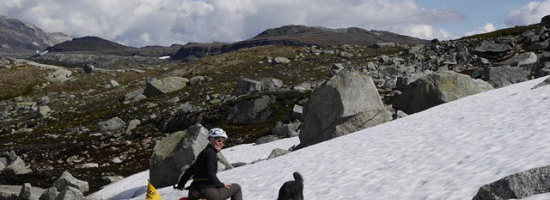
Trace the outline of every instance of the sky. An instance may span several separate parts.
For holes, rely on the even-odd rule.
[[[466,97],[402,118],[301,149],[277,158],[257,162],[218,173],[219,179],[225,183],[239,183],[243,191],[243,198],[262,200],[276,199],[280,186],[285,182],[291,180],[293,171],[299,171],[304,179],[304,199],[313,200],[335,199],[333,200],[365,199],[392,200],[398,199],[417,200],[433,200],[438,199],[455,200],[472,199],[480,187],[512,174],[550,165],[550,112],[544,112],[550,110],[550,85],[531,89],[548,77],[536,79]],[[149,172],[144,171],[109,185],[89,196],[94,199],[132,199],[139,200],[144,198]],[[267,158],[273,148],[281,148],[286,149],[300,141],[296,137],[259,145],[245,144],[221,150],[230,163],[238,162],[251,163],[258,160]],[[176,190],[171,187],[156,188],[162,199],[178,199],[187,195],[187,191]],[[550,200],[550,192],[525,198],[524,200]]]
[[[470,34],[480,33],[508,27],[538,23],[543,16],[550,13],[550,0],[455,0],[451,1],[443,0],[0,0],[0,15],[16,18],[33,24],[48,32],[62,32],[74,37],[95,36],[132,46],[184,44],[188,42],[234,42],[251,38],[265,30],[291,24],[299,25],[320,26],[331,28],[359,27],[369,30],[384,30],[425,39],[437,38],[441,40],[454,39]]]

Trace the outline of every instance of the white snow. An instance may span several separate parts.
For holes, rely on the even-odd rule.
[[[455,200],[472,199],[479,187],[497,180],[505,176],[538,167],[550,165],[550,85],[534,89],[530,89],[545,79],[541,78],[459,99],[404,118],[366,129],[299,150],[280,157],[218,173],[218,177],[224,182],[238,183],[242,186],[244,199],[266,200],[276,199],[279,188],[285,181],[291,180],[293,171],[299,171],[305,179],[304,197],[309,200],[322,199],[374,199],[381,200],[408,199],[438,199]],[[88,197],[111,199],[144,199],[148,175],[147,170],[107,186]],[[296,138],[273,142],[268,145],[242,145],[222,151],[231,162],[249,162],[266,157],[276,145],[286,148],[298,142]],[[181,191],[168,188],[156,188],[163,199],[177,199],[187,195],[187,191]],[[548,199],[548,193],[529,197],[529,199]]]
[[[164,59],[168,59],[171,57],[169,56],[162,56],[158,58],[164,60]]]

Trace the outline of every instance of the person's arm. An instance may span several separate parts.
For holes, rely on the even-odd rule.
[[[190,179],[193,174],[195,167],[195,163],[193,163],[184,173],[180,178],[177,185],[175,186],[177,190],[178,189],[182,190],[185,186],[186,182]]]
[[[224,184],[220,181],[216,175],[217,171],[217,164],[218,160],[216,155],[217,154],[213,152],[209,154],[208,153],[207,170],[207,179],[211,181],[213,184],[220,188],[224,187]]]

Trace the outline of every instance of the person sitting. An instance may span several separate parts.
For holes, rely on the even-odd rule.
[[[242,193],[240,185],[235,183],[222,183],[218,178],[216,174],[218,170],[218,159],[216,154],[221,150],[228,137],[224,130],[220,128],[213,128],[208,131],[208,137],[209,143],[200,153],[195,161],[184,173],[175,187],[180,190],[184,189],[186,182],[193,176],[193,181],[189,187],[189,194],[188,196],[190,200],[195,200],[203,198],[211,200],[221,200],[231,197],[231,200],[242,200]]]

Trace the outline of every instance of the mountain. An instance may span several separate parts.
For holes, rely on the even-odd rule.
[[[286,149],[298,140],[292,138],[260,145],[241,145],[222,150],[226,158],[232,162],[248,163],[247,165],[218,173],[220,181],[240,184],[246,199],[276,199],[279,187],[286,181],[291,180],[293,171],[299,171],[304,178],[304,199],[377,199],[381,200],[408,199],[440,199],[453,200],[472,199],[481,187],[509,175],[539,167],[548,166],[550,147],[550,112],[540,112],[549,109],[550,85],[533,88],[547,77],[529,81],[463,98],[404,118],[366,129],[292,152],[277,158],[265,160],[271,149],[280,148]],[[143,199],[149,173],[145,172],[130,176],[103,189],[89,196],[93,199]],[[187,195],[187,191],[180,191],[167,186],[156,190],[163,199],[177,199]],[[537,181],[537,177],[530,180],[514,177],[525,185],[512,185],[516,194],[521,193],[522,189],[541,188],[530,184]],[[527,197],[530,199],[548,199],[549,193]],[[522,194],[524,196],[547,192],[547,188]],[[505,193],[507,188],[501,187],[497,192]],[[541,176],[540,181],[548,179]]]
[[[62,43],[53,46],[47,49],[50,52],[66,52],[99,51],[117,51],[131,49],[135,48],[126,46],[107,40],[98,37],[92,36],[85,36],[87,37],[75,38],[70,41],[66,41]]]
[[[299,42],[307,44],[326,45],[341,45],[345,44],[354,45],[369,45],[377,43],[393,42],[403,44],[420,44],[425,43],[428,41],[408,36],[401,35],[386,31],[375,31],[377,30],[368,31],[360,28],[354,27],[338,29],[333,29],[321,27],[315,27],[299,25],[289,25],[278,28],[269,29],[250,39],[251,40],[259,40],[263,39],[268,40],[287,40]]]
[[[47,33],[33,25],[16,19],[0,16],[0,54],[9,54],[13,55],[22,54],[34,54],[48,47],[64,41],[70,40],[72,38],[62,33]]]
[[[384,31],[369,31],[355,27],[339,29],[333,29],[321,27],[315,27],[300,25],[289,25],[285,26],[266,30],[251,39],[233,43],[216,43],[206,44],[192,43],[185,45],[171,57],[174,59],[185,59],[190,56],[199,58],[208,55],[212,55],[256,46],[273,45],[287,45],[294,46],[317,45],[323,46],[334,45],[359,45],[366,46],[378,43],[386,43],[390,42],[402,44],[423,44],[429,41]]]

